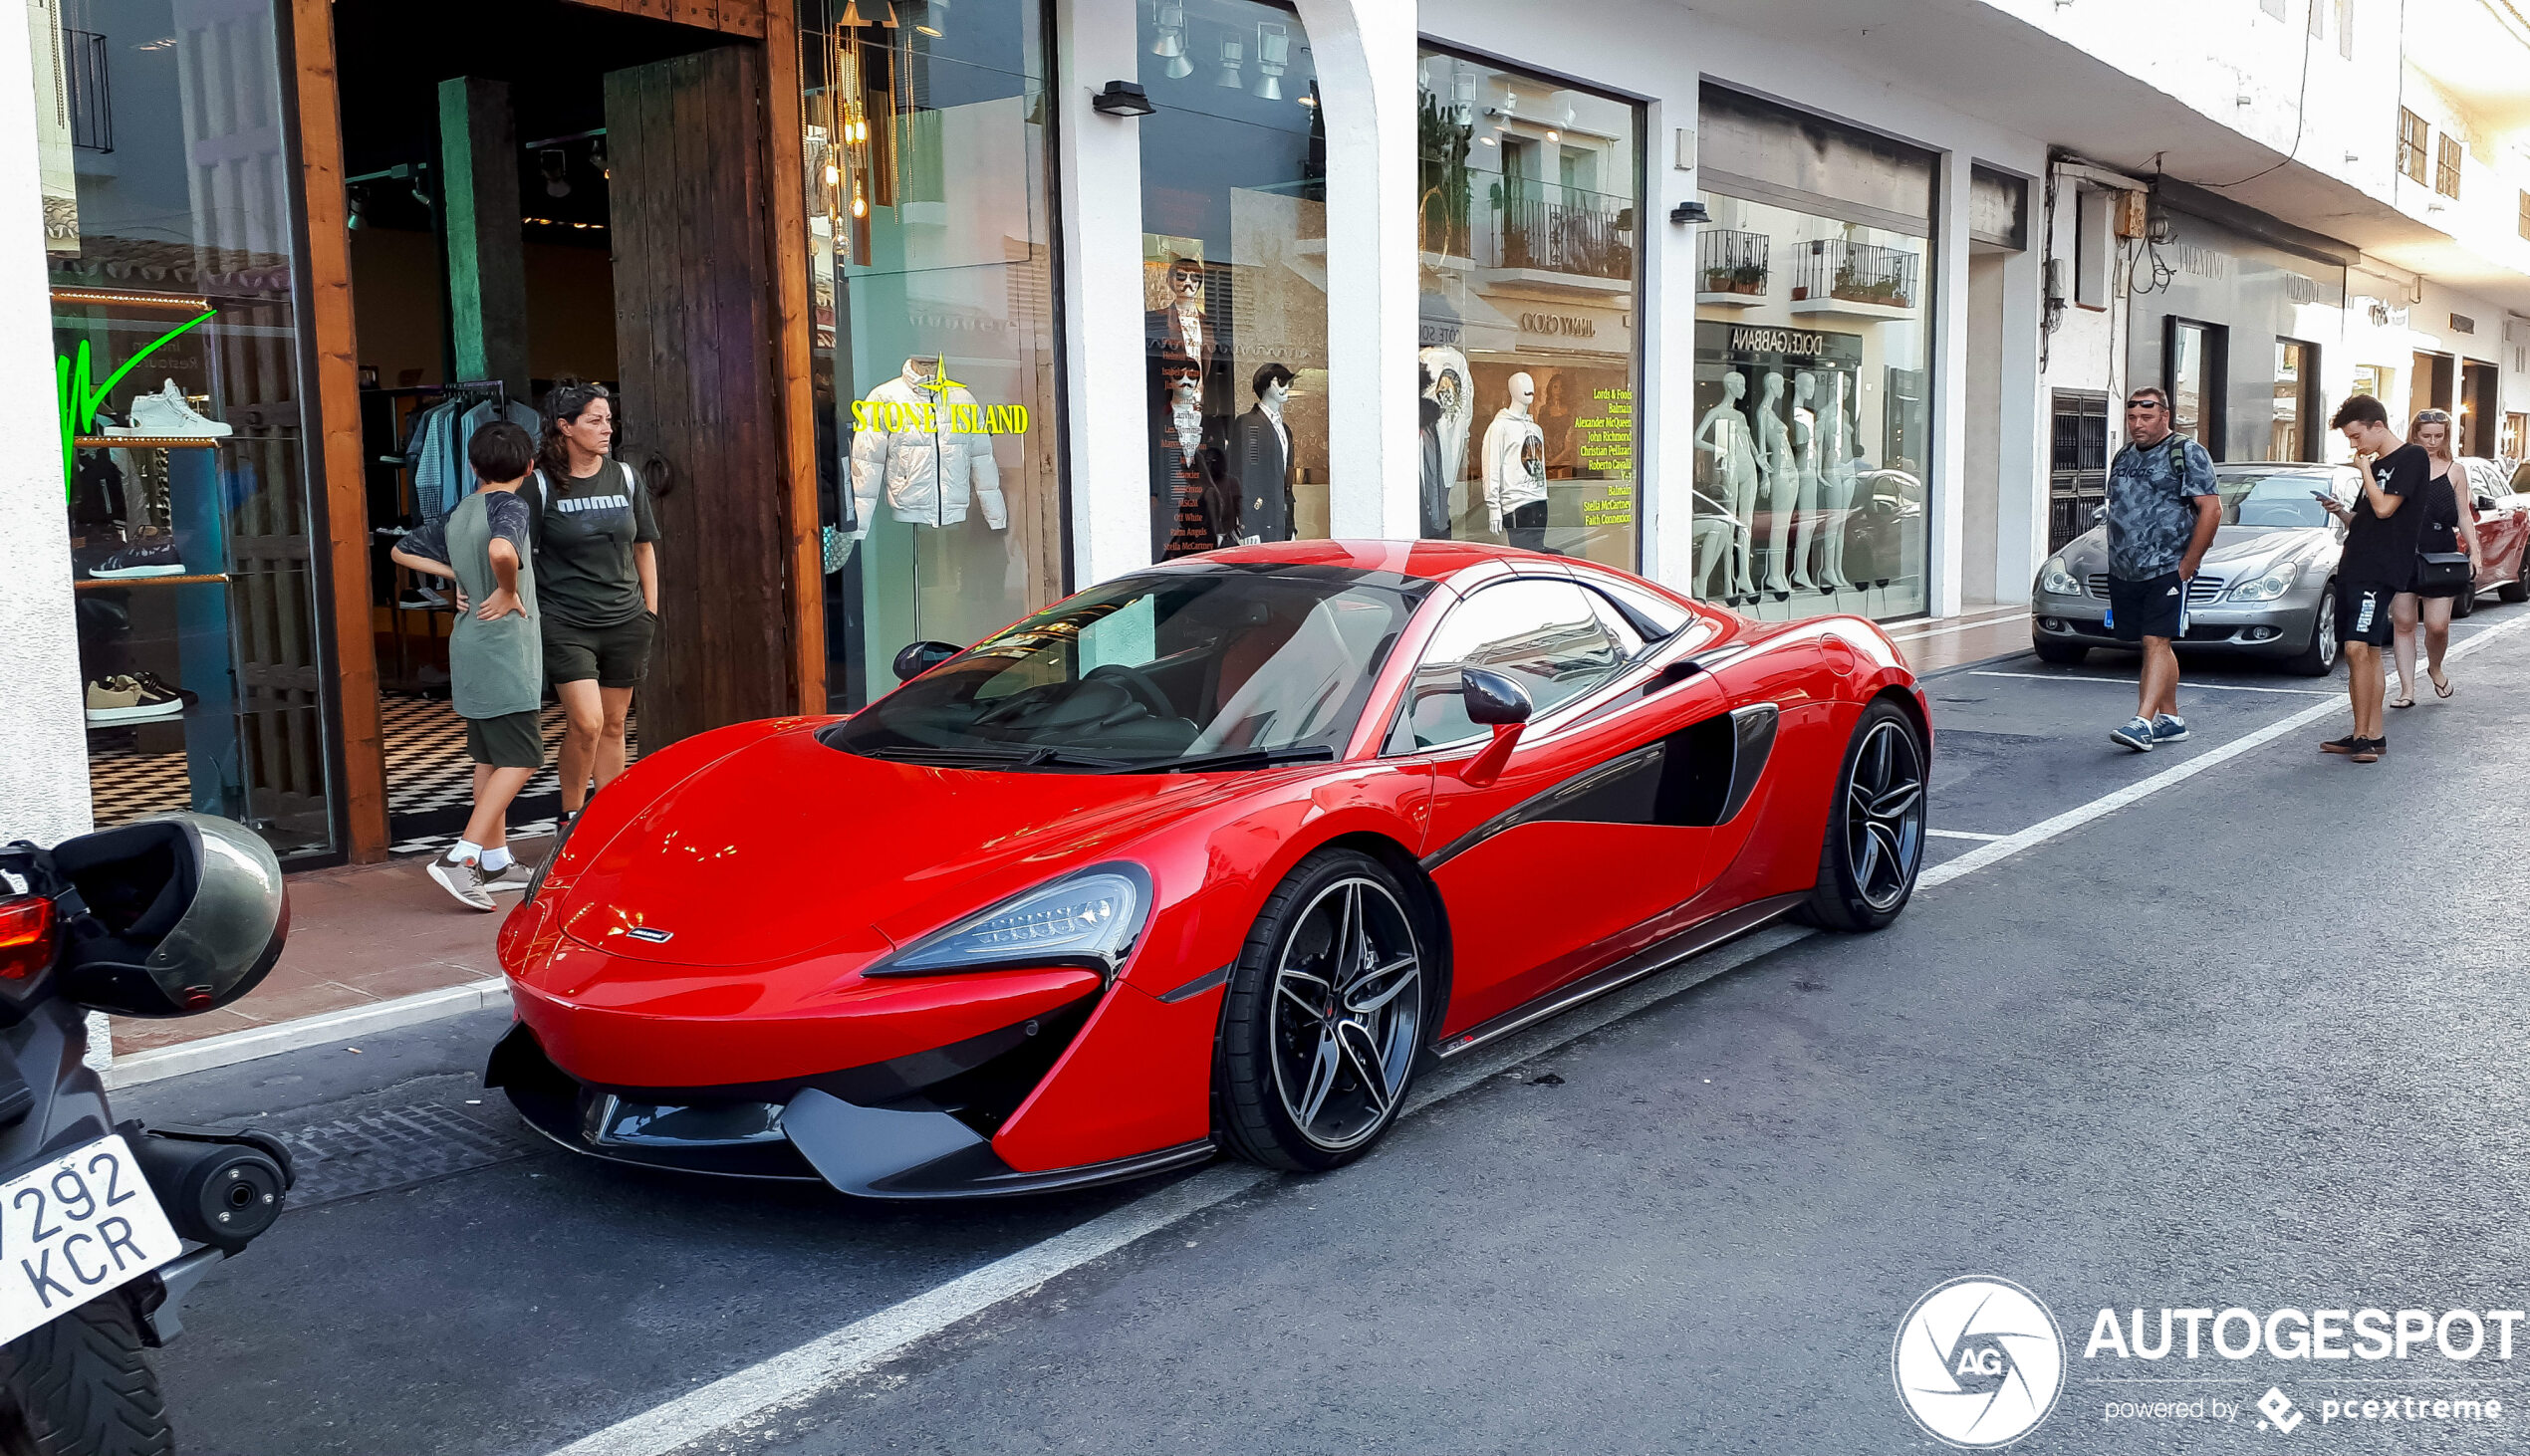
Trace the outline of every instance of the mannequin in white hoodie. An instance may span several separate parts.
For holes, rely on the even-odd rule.
[[[999,485],[991,435],[981,432],[982,409],[971,391],[945,376],[943,361],[932,357],[907,358],[900,375],[874,387],[866,397],[868,421],[857,430],[851,448],[852,485],[860,528],[855,538],[866,535],[883,496],[897,521],[936,528],[964,522],[971,502],[980,506],[987,525],[997,531],[1007,527],[1007,510]]]
[[[1530,550],[1543,550],[1547,514],[1543,430],[1529,412],[1537,391],[1530,373],[1517,371],[1508,378],[1510,401],[1488,426],[1483,445],[1482,478],[1490,528],[1497,535],[1508,532],[1511,545]]]

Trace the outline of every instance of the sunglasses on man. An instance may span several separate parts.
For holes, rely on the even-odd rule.
[[[2136,410],[2144,410],[2148,411],[2159,408],[2161,401],[2150,397],[2129,399],[2126,403],[2126,408],[2131,411]]]

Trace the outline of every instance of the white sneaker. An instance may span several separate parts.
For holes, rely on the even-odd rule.
[[[482,881],[483,888],[492,893],[524,891],[533,879],[533,870],[514,856],[501,870],[487,872]]]
[[[497,908],[486,887],[486,877],[476,857],[457,858],[452,849],[448,853],[434,858],[426,870],[430,877],[461,903],[476,910],[489,911]]]
[[[106,726],[164,720],[181,716],[188,705],[180,697],[130,675],[118,675],[86,683],[85,718],[90,726]]]
[[[104,432],[110,436],[133,436],[175,438],[216,438],[232,435],[232,427],[226,423],[209,419],[193,409],[174,381],[168,377],[159,392],[137,395],[128,410],[129,425],[107,425]]]

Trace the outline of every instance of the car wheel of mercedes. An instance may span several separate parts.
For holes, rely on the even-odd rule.
[[[2339,647],[2336,611],[2337,584],[2332,580],[2324,587],[2314,618],[2311,639],[2301,651],[2287,661],[2290,670],[2305,676],[2326,676],[2334,669]]]
[[[1371,856],[1351,849],[1328,849],[1305,859],[1274,892],[1257,919],[1229,982],[1216,1061],[1221,1132],[1227,1148],[1250,1161],[1285,1170],[1320,1171],[1340,1166],[1365,1153],[1395,1119],[1419,1056],[1433,979],[1411,899],[1393,873]]]
[[[1854,732],[1830,809],[1818,879],[1804,910],[1805,918],[1826,928],[1844,931],[1876,930],[1894,921],[1911,895],[1920,865],[1925,835],[1926,760],[1921,737],[1903,710],[1882,699],[1868,706]]]

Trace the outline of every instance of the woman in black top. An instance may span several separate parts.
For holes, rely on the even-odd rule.
[[[658,578],[654,544],[658,535],[645,485],[630,467],[610,458],[615,426],[612,398],[605,386],[567,377],[558,380],[546,399],[540,466],[526,493],[532,510],[545,669],[568,718],[560,756],[562,809],[568,818],[585,805],[592,775],[600,789],[622,773],[627,763],[627,722],[634,688],[642,679],[657,621]]]
[[[2446,411],[2427,409],[2415,414],[2408,438],[2431,456],[2431,478],[2416,508],[2422,512],[2417,550],[2420,555],[2459,552],[2468,555],[2471,583],[2479,567],[2473,511],[2469,503],[2466,470],[2451,455],[2452,418]],[[2449,698],[2454,691],[2443,668],[2455,601],[2472,587],[2417,588],[2400,594],[2393,600],[2394,652],[2401,688],[2391,708],[2414,707],[2415,641],[2419,617],[2423,623],[2428,677],[2438,697]]]

